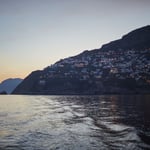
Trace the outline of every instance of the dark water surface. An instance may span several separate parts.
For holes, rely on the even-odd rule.
[[[147,95],[143,96],[136,95],[124,96],[111,95],[107,96],[0,96],[0,150],[133,150],[150,149],[150,96]]]

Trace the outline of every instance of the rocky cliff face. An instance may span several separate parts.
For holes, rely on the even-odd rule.
[[[137,93],[150,93],[150,25],[142,28],[135,30],[124,36],[121,39],[114,41],[102,46],[102,48],[84,52],[76,56],[63,59],[48,67],[41,71],[36,71],[30,74],[13,92],[13,94],[108,94],[114,94]]]

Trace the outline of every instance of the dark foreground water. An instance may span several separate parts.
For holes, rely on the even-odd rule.
[[[107,96],[0,96],[0,150],[122,150],[133,150],[150,149],[150,96],[112,96]]]

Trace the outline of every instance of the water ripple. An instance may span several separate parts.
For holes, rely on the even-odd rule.
[[[150,149],[150,131],[149,126],[150,122],[149,115],[149,111],[144,109],[145,106],[143,104],[139,105],[141,98],[137,99],[137,96],[135,100],[136,101],[127,101],[128,97],[124,97],[114,96],[14,96],[5,98],[3,101],[0,98],[0,103],[5,103],[9,104],[9,107],[4,107],[0,106],[0,150],[70,150],[122,150],[127,150],[136,149],[134,150]],[[149,104],[145,98],[146,104],[147,106]],[[143,123],[142,120],[147,120]],[[135,98],[132,96],[132,100]]]

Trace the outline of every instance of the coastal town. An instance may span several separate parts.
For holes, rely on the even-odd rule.
[[[136,50],[132,49],[126,50],[119,49],[117,50],[109,50],[105,51],[99,50],[94,50],[97,52],[91,51],[86,51],[74,57],[70,57],[65,59],[63,59],[48,67],[44,69],[44,74],[40,76],[39,84],[45,84],[48,79],[61,78],[66,78],[70,79],[72,78],[76,78],[82,81],[94,82],[103,80],[114,79],[122,80],[129,79],[133,81],[138,82],[140,81],[140,84],[149,85],[150,85],[150,49],[140,50]]]

